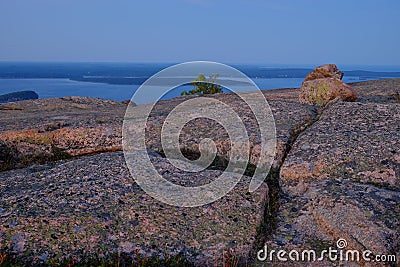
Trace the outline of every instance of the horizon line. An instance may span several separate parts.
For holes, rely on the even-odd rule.
[[[59,60],[61,61],[46,60],[42,61],[30,60],[0,60],[0,64],[5,63],[60,63],[67,64],[71,63],[71,64],[75,63],[86,64],[160,64],[171,65],[183,63],[185,62],[200,61],[200,60],[196,60],[182,61],[183,62],[178,61],[172,62],[174,61],[67,61]],[[254,65],[258,66],[262,65],[271,66],[308,66],[312,67],[319,66],[326,64],[334,64],[344,66],[351,66],[374,67],[400,67],[400,65],[367,64],[351,63],[347,63],[341,64],[343,63],[328,62],[320,64],[318,63],[271,63],[253,62],[255,63],[249,62],[228,62],[230,63],[224,62],[214,61],[212,62],[218,62],[223,64],[240,65],[248,65],[250,66]],[[211,61],[213,60],[201,60],[201,61]]]

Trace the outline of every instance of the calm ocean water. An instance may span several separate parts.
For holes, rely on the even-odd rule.
[[[72,79],[78,79],[85,76],[116,79],[114,78],[139,77],[145,79],[164,67],[163,65],[158,64],[140,64],[126,65],[108,63],[103,65],[85,63],[77,64],[68,63],[55,65],[55,63],[50,64],[18,63],[0,63],[0,95],[12,92],[24,90],[32,90],[38,93],[40,98],[47,98],[67,96],[87,96],[120,101],[130,99],[141,83],[130,84],[111,84],[100,82],[77,81]],[[299,88],[308,69],[262,68],[258,66],[249,67],[243,67],[244,71],[255,83],[261,89],[292,88]],[[379,79],[379,76],[368,77],[350,76],[345,76],[343,80],[346,82],[354,82],[364,80],[368,80]],[[181,91],[191,89],[193,86],[182,86],[172,91],[165,96],[164,99],[179,96]],[[156,100],[151,91],[145,99],[141,99],[138,104],[151,102]],[[243,91],[251,90],[251,87],[243,86]]]
[[[130,99],[139,86],[140,85],[124,85],[86,82],[74,81],[67,79],[0,79],[0,94],[24,90],[32,90],[38,93],[40,98],[47,98],[67,96],[88,96],[121,101],[123,100]],[[274,78],[268,79],[256,78],[252,80],[258,85],[260,89],[269,89],[280,88],[299,87],[303,79],[301,78]],[[181,90],[187,90],[192,88],[192,86],[183,86],[173,91],[167,96],[170,98],[175,97],[180,95]],[[149,99],[152,99],[151,92],[149,92]],[[246,91],[246,86],[244,86],[242,91]]]

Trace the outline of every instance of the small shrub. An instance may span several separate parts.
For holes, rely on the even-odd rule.
[[[194,86],[194,89],[191,90],[187,92],[188,91],[184,91],[180,94],[183,95],[199,95],[210,94],[221,93],[222,91],[222,87],[216,83],[216,81],[220,74],[210,75],[208,79],[203,75],[205,74],[199,74],[197,78],[190,84]]]

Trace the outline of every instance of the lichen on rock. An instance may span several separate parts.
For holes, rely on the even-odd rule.
[[[336,98],[340,98],[344,101],[355,101],[357,97],[353,90],[352,90],[350,86],[341,81],[343,74],[344,73],[340,72],[334,64],[329,64],[316,68],[313,72],[309,73],[302,84],[300,91],[299,100],[302,103],[321,106],[325,105],[330,101]]]

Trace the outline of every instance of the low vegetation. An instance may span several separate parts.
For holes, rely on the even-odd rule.
[[[189,91],[184,91],[180,94],[183,95],[198,95],[211,94],[222,93],[222,86],[218,85],[216,81],[219,76],[218,72],[217,74],[211,74],[207,79],[204,74],[199,74],[197,78],[191,83],[194,87],[195,88]]]

